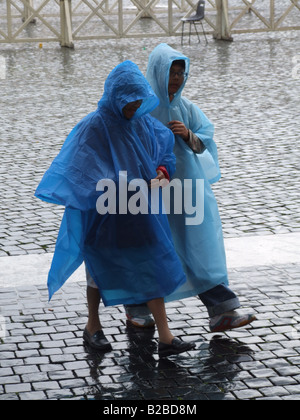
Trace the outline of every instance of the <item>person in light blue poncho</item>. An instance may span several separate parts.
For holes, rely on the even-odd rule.
[[[153,180],[160,180],[173,174],[175,169],[175,157],[173,153],[174,137],[171,131],[149,114],[158,104],[159,100],[136,65],[128,60],[116,67],[109,75],[105,83],[104,94],[98,105],[98,109],[87,116],[75,127],[67,138],[61,150],[44,176],[36,191],[36,196],[45,201],[66,206],[48,279],[48,284],[50,299],[84,260],[90,279],[87,290],[89,317],[84,333],[85,341],[98,350],[111,350],[110,346],[103,333],[98,313],[100,296],[106,306],[121,304],[138,304],[146,302],[155,319],[159,335],[159,355],[164,356],[180,353],[193,348],[195,343],[187,343],[174,337],[169,330],[165,311],[164,298],[186,282],[186,278],[174,247],[167,217],[160,206],[156,206],[156,213],[152,214],[152,191],[148,184]]]
[[[159,44],[150,55],[146,77],[160,101],[159,106],[151,114],[172,130],[175,135],[176,172],[173,177],[180,180],[194,180],[194,196],[196,196],[196,180],[203,180],[202,189],[204,215],[203,220],[197,225],[187,223],[187,216],[184,212],[179,214],[172,213],[168,215],[176,250],[180,258],[187,277],[187,282],[169,297],[178,299],[198,295],[207,308],[210,318],[210,327],[213,332],[222,331],[243,326],[253,321],[255,317],[250,314],[242,315],[235,311],[240,305],[239,300],[228,286],[228,277],[222,229],[217,203],[211,188],[210,184],[217,182],[221,177],[218,159],[217,147],[213,139],[214,131],[213,125],[202,111],[194,104],[186,98],[181,95],[188,77],[190,64],[189,59],[166,44]]]

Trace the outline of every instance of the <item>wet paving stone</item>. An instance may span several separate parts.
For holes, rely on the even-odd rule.
[[[0,400],[92,399],[121,401],[128,400],[141,400],[179,401],[271,399],[300,399],[300,331],[299,327],[300,305],[299,286],[300,264],[292,264],[281,266],[259,267],[230,270],[231,288],[238,292],[244,309],[254,311],[258,319],[252,326],[222,334],[213,334],[209,331],[207,314],[199,299],[193,298],[167,304],[168,317],[177,335],[197,342],[196,349],[185,354],[167,359],[159,359],[157,353],[157,334],[155,330],[140,330],[127,324],[122,306],[100,309],[105,332],[112,344],[113,350],[105,354],[99,354],[83,344],[82,335],[87,318],[87,311],[85,295],[85,282],[66,284],[49,304],[45,286],[32,286],[24,288],[0,289],[0,301],[9,296],[12,304],[2,310],[2,324],[5,323],[5,336],[0,337]],[[78,307],[70,306],[71,298],[76,300]],[[186,308],[194,308],[188,317]],[[32,305],[33,295],[37,305]],[[292,297],[292,304],[285,303]],[[283,311],[278,310],[282,305]]]

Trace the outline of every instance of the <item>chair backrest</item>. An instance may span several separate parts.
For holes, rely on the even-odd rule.
[[[203,0],[201,0],[198,2],[196,14],[198,18],[199,18],[203,19],[205,15],[205,1]]]

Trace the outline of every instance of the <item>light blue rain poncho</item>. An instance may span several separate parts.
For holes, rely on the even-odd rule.
[[[64,283],[68,278],[84,261],[92,277],[98,286],[105,305],[128,304],[137,304],[168,295],[182,285],[186,280],[179,258],[175,252],[167,217],[161,210],[156,214],[151,214],[150,209],[151,201],[149,196],[149,214],[133,214],[119,209],[120,200],[133,198],[134,190],[126,190],[131,181],[138,179],[148,182],[157,176],[156,169],[162,164],[172,176],[175,170],[174,136],[167,128],[149,114],[158,104],[158,99],[137,66],[130,61],[126,61],[115,68],[108,77],[105,84],[104,94],[98,105],[98,109],[87,116],[74,128],[67,138],[60,152],[44,176],[36,192],[36,196],[45,201],[66,206],[48,279],[48,285],[50,298]],[[108,192],[107,188],[96,188],[100,180],[110,180],[116,187],[116,208],[112,205],[110,212],[100,214],[96,209],[99,197]],[[131,120],[127,120],[121,111],[126,104],[138,100],[143,100],[142,105]],[[119,189],[121,182],[125,190]]]
[[[168,92],[169,74],[173,60],[184,60],[187,76],[189,72],[189,59],[166,44],[159,44],[150,55],[146,77],[160,101],[159,105],[151,114],[168,127],[169,121],[176,120],[183,122],[204,144],[206,149],[202,154],[195,154],[180,136],[175,136],[176,171],[173,178],[181,179],[182,184],[186,178],[194,181],[194,187],[196,179],[204,179],[204,221],[198,225],[187,225],[186,221],[189,216],[183,212],[182,214],[169,214],[169,220],[176,250],[182,262],[188,281],[169,298],[178,299],[196,295],[207,291],[220,284],[228,284],[228,278],[222,228],[217,203],[211,188],[210,184],[218,181],[220,177],[217,148],[213,140],[214,128],[212,124],[202,111],[189,100],[181,96],[187,78],[170,103]]]

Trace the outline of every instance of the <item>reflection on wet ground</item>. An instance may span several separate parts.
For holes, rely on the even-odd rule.
[[[181,398],[189,400],[210,399],[223,399],[226,392],[232,389],[232,382],[237,374],[242,372],[237,363],[253,361],[252,356],[253,352],[249,347],[234,340],[220,335],[214,335],[207,344],[199,335],[197,350],[189,352],[189,356],[184,356],[173,360],[167,359],[157,359],[156,354],[157,347],[153,339],[155,329],[146,331],[127,325],[126,332],[128,339],[128,357],[120,359],[117,367],[113,366],[105,371],[118,376],[118,384],[114,383],[91,386],[86,396],[98,399],[118,399],[118,392],[120,398],[128,400],[149,399],[172,399]],[[104,355],[99,354],[91,349],[86,348],[91,378],[97,383],[101,382]],[[127,383],[125,394],[123,388],[125,383]]]

